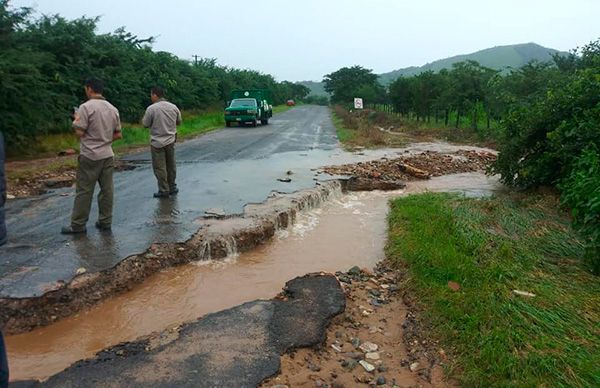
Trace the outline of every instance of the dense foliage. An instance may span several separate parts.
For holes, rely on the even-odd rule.
[[[326,76],[324,80],[326,90],[332,94],[332,103],[351,103],[353,97],[364,97],[367,105],[382,102],[386,112],[392,111],[411,120],[424,121],[443,119],[445,126],[452,125],[458,128],[464,121],[481,139],[493,138],[499,149],[499,157],[491,171],[500,174],[503,183],[526,188],[547,185],[559,187],[565,204],[573,210],[576,225],[580,228],[587,242],[594,271],[600,273],[600,172],[598,153],[600,146],[600,40],[566,55],[556,55],[551,63],[531,62],[517,69],[504,73],[484,67],[474,61],[456,62],[450,70],[443,69],[439,72],[427,71],[411,77],[400,77],[390,84],[387,93],[382,92],[376,76],[369,70],[360,67],[344,68]]]
[[[351,67],[345,67],[325,76],[323,80],[325,91],[331,94],[331,102],[336,103],[349,103],[356,97],[362,97],[367,103],[376,103],[385,101],[386,92],[382,85],[377,81],[377,75],[373,73],[371,69],[366,69],[360,66],[355,66]]]
[[[500,174],[504,183],[525,187],[533,187],[541,185],[559,185],[564,203],[572,209],[576,226],[580,228],[588,243],[588,252],[595,272],[600,274],[600,159],[597,154],[600,147],[600,41],[586,46],[578,53],[567,58],[557,59],[556,69],[547,69],[547,82],[541,82],[543,93],[538,93],[530,98],[515,101],[503,123],[503,135],[500,140],[499,155],[494,171]]]
[[[217,65],[215,59],[204,59],[191,63],[166,52],[155,52],[151,50],[152,38],[142,39],[121,29],[109,34],[95,34],[98,18],[85,18],[67,20],[59,16],[44,16],[34,19],[29,8],[11,9],[8,0],[0,0],[0,126],[5,131],[9,146],[25,147],[29,139],[38,135],[69,130],[69,118],[72,107],[79,104],[84,97],[82,82],[89,76],[101,77],[106,83],[105,95],[120,110],[123,121],[137,122],[149,102],[149,89],[154,83],[166,87],[168,98],[183,109],[194,110],[223,107],[230,90],[237,88],[265,88],[271,90],[276,105],[289,99],[302,100],[309,92],[309,88],[289,82],[276,82],[272,76],[249,70],[240,70]]]

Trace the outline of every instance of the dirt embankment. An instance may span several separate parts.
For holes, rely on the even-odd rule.
[[[14,161],[6,163],[7,181],[7,192],[9,199],[30,197],[43,194],[50,190],[61,188],[70,187],[74,185],[76,178],[77,155],[67,155],[58,157],[26,161]],[[123,171],[133,169],[137,166],[116,159],[115,164],[115,171]]]
[[[355,267],[344,273],[340,272],[336,274],[344,288],[346,296],[346,311],[334,318],[327,330],[327,340],[319,346],[290,352],[282,357],[280,373],[264,382],[261,387],[324,387],[335,388],[363,386],[382,386],[393,387],[416,386],[454,386],[454,382],[444,381],[442,367],[448,361],[445,351],[439,347],[438,343],[425,336],[413,304],[399,285],[403,283],[403,275],[381,262],[373,272]]]

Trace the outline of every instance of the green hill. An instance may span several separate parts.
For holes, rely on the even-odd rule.
[[[301,82],[296,82],[309,88],[311,91],[309,95],[328,95],[324,88],[324,86],[322,82],[310,81],[299,81]]]
[[[560,51],[544,47],[534,43],[501,46],[486,49],[469,54],[461,55],[435,61],[419,67],[410,67],[389,72],[380,75],[380,82],[385,85],[390,83],[400,76],[412,76],[429,70],[438,71],[445,68],[451,68],[454,63],[470,60],[477,61],[483,66],[498,70],[506,70],[510,68],[519,68],[531,61],[536,60],[541,62],[552,61],[552,56]]]
[[[412,76],[429,70],[438,71],[445,68],[451,68],[454,63],[469,60],[473,60],[478,62],[484,66],[498,70],[506,70],[512,68],[518,68],[533,60],[544,62],[552,60],[552,55],[557,53],[566,54],[557,50],[544,47],[534,43],[521,44],[502,46],[498,46],[486,49],[469,54],[459,55],[448,58],[435,61],[419,67],[415,66],[396,70],[379,75],[379,80],[383,85],[387,85],[396,79],[401,76]],[[304,85],[311,89],[311,95],[327,95],[323,88],[322,82],[306,81],[298,82]]]

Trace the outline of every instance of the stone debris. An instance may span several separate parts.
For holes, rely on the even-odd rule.
[[[362,360],[358,363],[368,372],[373,372],[375,369],[375,367],[371,364],[363,360]]]
[[[224,209],[220,208],[210,208],[205,210],[205,217],[210,218],[224,218],[226,215]]]
[[[379,348],[379,346],[378,345],[371,342],[366,342],[362,344],[361,343],[360,348],[361,350],[366,353],[376,352]]]
[[[441,153],[433,151],[426,151],[419,154],[406,156],[393,159],[385,158],[377,160],[337,166],[329,166],[322,168],[323,172],[333,175],[340,175],[384,181],[403,181],[427,178],[450,174],[480,171],[484,171],[490,164],[496,160],[496,155],[492,152],[468,150],[459,150],[453,153]]]
[[[438,365],[448,362],[447,355],[438,354],[440,347],[435,341],[418,336],[422,331],[420,325],[405,304],[404,299],[407,295],[399,292],[403,276],[399,271],[390,268],[388,264],[384,262],[378,264],[373,270],[363,269],[356,266],[351,268],[346,272],[339,271],[335,273],[346,293],[346,309],[344,313],[334,318],[329,328],[324,346],[310,349],[300,349],[282,358],[280,374],[264,382],[261,387],[271,387],[275,382],[293,387],[298,386],[316,386],[317,380],[322,387],[338,387],[383,386],[391,387],[408,386],[431,386],[433,370],[440,376],[442,372]],[[321,369],[317,372],[313,371],[315,364]]]
[[[513,290],[513,293],[520,296],[533,297],[537,296],[533,293],[524,291],[517,290]]]

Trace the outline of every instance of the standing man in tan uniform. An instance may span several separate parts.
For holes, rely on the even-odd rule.
[[[181,113],[177,106],[164,99],[164,90],[160,87],[156,86],[151,89],[151,99],[153,104],[148,107],[142,121],[144,127],[151,129],[151,150],[153,170],[158,182],[158,192],[153,194],[155,198],[166,198],[179,192],[176,183],[175,145],[177,134],[177,126],[182,123]]]
[[[100,192],[98,196],[99,216],[96,227],[101,230],[110,230],[112,222],[114,154],[112,148],[113,141],[122,137],[120,119],[118,110],[103,98],[103,83],[100,79],[90,78],[85,83],[85,91],[89,101],[81,105],[75,114],[73,125],[76,134],[80,139],[80,151],[76,179],[76,193],[70,225],[62,228],[61,233],[66,234],[85,233],[96,183],[99,182]]]

